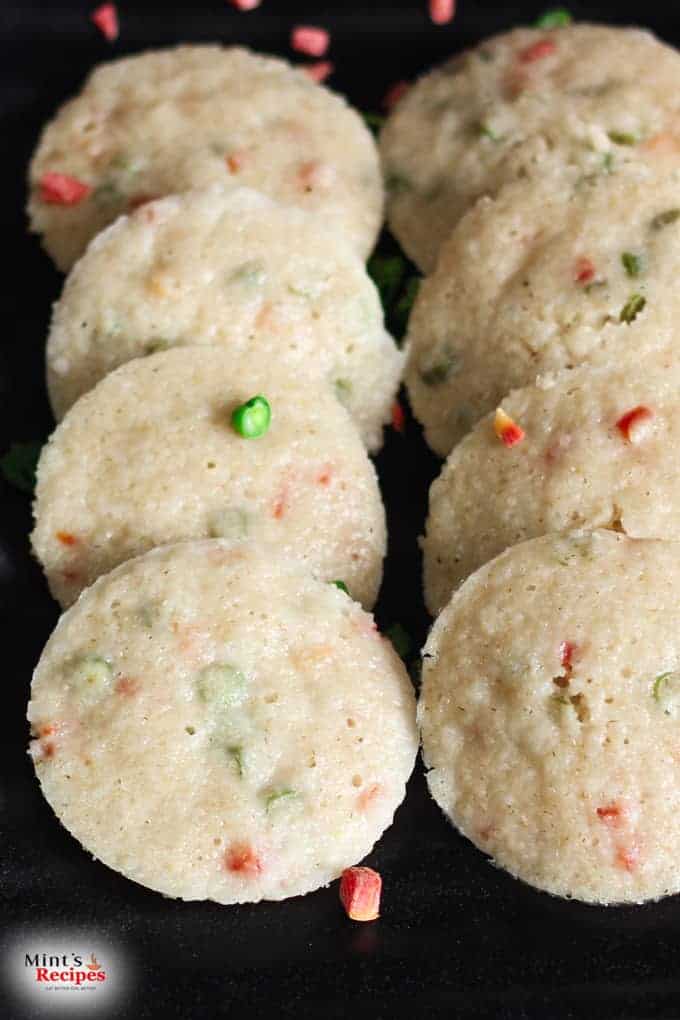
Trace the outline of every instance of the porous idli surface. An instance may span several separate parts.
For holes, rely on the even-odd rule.
[[[584,367],[542,378],[537,385],[516,391],[503,400],[503,410],[525,431],[523,440],[508,449],[495,434],[493,413],[482,420],[453,451],[430,490],[429,511],[423,547],[426,602],[434,616],[449,600],[453,590],[471,573],[512,544],[547,533],[581,529],[610,528],[636,538],[680,539],[680,364],[676,352],[648,354],[642,366],[634,355],[607,368]]]
[[[678,299],[677,279],[680,272],[680,164],[677,154],[648,153],[646,157],[614,165],[610,173],[568,178],[563,175],[508,184],[495,199],[483,199],[463,218],[442,249],[436,272],[422,283],[409,324],[410,357],[405,374],[411,403],[432,448],[444,457],[480,417],[494,409],[509,390],[533,384],[538,375],[587,363],[617,361],[629,350],[641,360],[651,351],[677,345]]]
[[[313,383],[321,379],[330,383],[357,423],[369,448],[379,448],[400,378],[404,358],[385,329],[379,297],[361,259],[346,241],[317,218],[296,208],[283,206],[250,189],[214,185],[203,191],[188,192],[145,205],[129,217],[124,216],[96,238],[70,274],[54,311],[47,346],[47,374],[49,395],[57,418],[112,369],[135,357],[173,346],[199,344],[220,346],[254,363],[277,363]]]
[[[399,101],[381,133],[380,144],[386,178],[388,219],[391,229],[411,258],[427,273],[433,271],[440,246],[460,218],[479,196],[496,194],[503,185],[519,178],[540,178],[555,169],[572,168],[585,174],[596,173],[634,147],[665,145],[664,135],[680,110],[680,55],[648,32],[639,29],[581,23],[553,30],[522,28],[488,39],[421,77]]]
[[[70,409],[44,448],[38,465],[32,546],[44,569],[53,595],[64,606],[69,605],[88,584],[120,563],[155,546],[183,539],[213,537],[273,542],[285,554],[302,561],[323,580],[343,580],[354,597],[370,608],[380,585],[386,542],[384,510],[375,472],[352,421],[331,390],[282,373],[274,366],[250,366],[219,348],[185,347],[130,361],[106,377]],[[232,425],[232,411],[255,396],[264,396],[271,408],[271,423],[263,436],[245,439]]]
[[[340,97],[284,61],[236,47],[190,45],[142,53],[96,67],[77,96],[65,103],[43,130],[29,171],[30,197],[28,209],[31,227],[60,269],[67,270],[84,250],[89,240],[116,217],[149,199],[222,182],[250,186],[282,201],[308,210],[342,233],[361,255],[369,253],[381,224],[383,199],[379,160],[373,137],[359,115]],[[73,177],[91,189],[82,201],[67,206],[43,201],[41,179],[49,172]]]
[[[60,620],[35,670],[28,713],[32,730],[31,753],[43,793],[61,822],[89,853],[132,880],[171,897],[232,903],[285,899],[324,886],[369,853],[403,799],[416,754],[415,698],[402,662],[360,606],[336,587],[314,580],[305,568],[270,549],[205,539],[156,549],[123,565],[94,584]]]
[[[680,889],[677,861],[680,850],[680,794],[677,723],[680,700],[680,576],[678,544],[600,532],[540,537],[513,547],[471,576],[455,594],[436,622],[425,646],[419,715],[429,790],[450,821],[501,867],[540,890],[593,903],[637,903],[666,896]]]

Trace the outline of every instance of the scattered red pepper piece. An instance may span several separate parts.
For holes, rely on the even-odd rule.
[[[400,80],[393,84],[388,90],[382,100],[382,105],[386,110],[391,111],[397,104],[410,87],[410,83],[404,80]]]
[[[69,546],[73,546],[77,544],[78,540],[76,536],[70,533],[62,531],[58,531],[56,534],[56,538],[64,545]]]
[[[39,183],[41,200],[45,203],[70,206],[78,204],[89,196],[92,190],[91,186],[69,175],[52,172],[48,172],[43,175]]]
[[[116,5],[112,3],[104,3],[97,8],[91,13],[90,19],[108,41],[114,41],[118,38],[119,32],[119,23]]]
[[[567,670],[571,672],[572,668],[572,659],[577,647],[574,643],[567,641],[563,641],[560,645],[560,657],[561,665]]]
[[[431,21],[437,25],[441,25],[446,24],[452,21],[455,13],[456,5],[455,0],[429,0],[429,13]]]
[[[574,270],[574,279],[576,283],[584,285],[593,281],[596,271],[593,263],[588,257],[580,257],[576,262]]]
[[[294,50],[309,56],[320,57],[324,55],[327,51],[330,43],[330,36],[328,31],[322,28],[314,26],[304,26],[300,25],[293,28],[291,35],[291,45]]]
[[[612,827],[617,827],[620,825],[622,818],[622,812],[620,806],[614,803],[609,805],[597,808],[596,811],[598,818],[606,824]]]
[[[539,40],[520,51],[518,56],[521,63],[531,63],[544,58],[556,52],[557,46],[556,42],[552,39],[548,38],[544,38]]]
[[[382,880],[380,875],[372,869],[367,867],[351,867],[342,872],[339,894],[344,908],[350,918],[357,921],[373,921],[379,917],[379,911],[382,886]]]
[[[619,866],[629,872],[633,872],[637,867],[641,853],[640,846],[635,842],[627,846],[619,846],[616,853],[616,861]]]
[[[501,407],[496,410],[494,421],[494,430],[496,434],[506,447],[511,447],[522,441],[525,437],[525,431],[505,413]]]
[[[323,83],[334,71],[334,66],[332,62],[328,61],[320,61],[300,68],[305,74],[317,83]]]
[[[401,404],[399,401],[395,401],[392,406],[391,412],[392,426],[394,430],[400,433],[403,433],[405,428],[405,413]]]
[[[247,877],[255,877],[262,873],[263,868],[261,861],[250,845],[246,843],[233,843],[225,852],[224,860],[227,870],[242,874]]]
[[[126,676],[121,676],[117,681],[115,687],[116,694],[117,693],[124,696],[131,696],[138,692],[140,685],[138,679]]]
[[[638,406],[629,411],[616,421],[616,426],[627,441],[633,443],[637,442],[641,437],[636,426],[645,421],[650,421],[653,417],[653,411],[649,408],[639,404]]]

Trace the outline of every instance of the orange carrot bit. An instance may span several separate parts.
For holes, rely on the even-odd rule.
[[[635,841],[627,846],[618,846],[616,853],[616,862],[619,867],[629,872],[635,871],[639,863],[641,854],[640,846]]]
[[[454,16],[456,7],[455,0],[429,0],[429,13],[431,21],[437,25],[441,25],[446,24],[452,21]]]
[[[597,817],[604,823],[612,828],[619,827],[623,820],[621,806],[615,803],[596,808]]]
[[[405,413],[401,404],[399,401],[395,401],[392,406],[391,413],[391,421],[393,429],[399,433],[403,433],[405,428]]]
[[[224,863],[227,870],[240,874],[250,878],[256,877],[262,873],[263,867],[262,862],[250,845],[246,843],[233,843],[225,852],[224,859]]]
[[[322,83],[334,73],[334,66],[332,62],[326,61],[320,61],[301,68],[302,72],[317,83]]]
[[[316,477],[315,481],[319,485],[324,486],[328,486],[331,481],[333,473],[332,469],[330,465],[325,465]]]
[[[401,80],[394,83],[388,90],[382,100],[382,106],[388,111],[392,110],[410,88],[410,82]]]
[[[309,56],[320,57],[324,55],[328,49],[330,42],[330,36],[328,31],[322,28],[314,26],[301,26],[294,27],[291,34],[291,47],[298,52]]]
[[[532,63],[542,59],[555,53],[557,49],[557,43],[552,39],[548,38],[544,38],[539,40],[520,51],[518,56],[521,63]]]
[[[88,197],[92,191],[92,186],[74,177],[62,173],[48,172],[43,175],[39,183],[41,201],[50,204],[72,206],[77,205]]]
[[[380,874],[368,867],[351,867],[344,870],[342,874],[339,893],[340,899],[347,914],[352,920],[365,922],[375,920],[379,917],[379,913],[382,885],[382,880]]]
[[[646,428],[640,428],[643,422],[650,422],[653,417],[653,413],[651,409],[643,405],[639,405],[629,411],[616,421],[616,426],[626,441],[633,443],[639,442],[643,437],[646,432]]]
[[[130,697],[137,693],[140,687],[139,679],[126,676],[122,676],[118,678],[115,687],[116,693],[126,697]]]
[[[56,537],[63,545],[68,546],[75,546],[78,542],[78,538],[71,533],[63,531],[56,532]]]
[[[225,159],[228,169],[231,174],[235,174],[242,171],[245,160],[245,156],[243,151],[235,151],[227,156]]]
[[[274,503],[272,511],[272,516],[277,520],[282,519],[288,508],[289,488],[286,484],[281,490]]]
[[[650,137],[642,144],[642,148],[648,152],[665,154],[663,153],[676,154],[680,149],[680,139],[677,134],[668,131],[664,131]]]
[[[382,790],[381,784],[377,783],[373,783],[360,793],[357,798],[357,805],[360,811],[365,811],[373,804],[380,794]]]
[[[303,188],[307,191],[311,191],[317,188],[330,188],[336,179],[336,175],[335,168],[328,164],[313,161],[301,164],[298,170],[298,179]]]
[[[118,38],[119,32],[119,25],[117,7],[112,3],[106,3],[101,5],[92,12],[90,19],[108,41],[114,41]]]
[[[507,447],[511,447],[522,441],[525,437],[525,431],[505,413],[502,408],[498,408],[495,413],[494,422],[494,430],[497,436],[503,443]]]
[[[584,256],[577,259],[574,269],[574,281],[579,284],[586,285],[592,282],[595,276],[595,267],[593,263],[589,258]]]

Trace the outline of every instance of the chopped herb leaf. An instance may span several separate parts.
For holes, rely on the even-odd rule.
[[[388,315],[393,303],[396,299],[407,269],[406,261],[401,255],[388,256],[374,255],[368,260],[367,269],[369,274],[378,289],[386,316]]]
[[[346,405],[352,394],[353,389],[352,382],[341,378],[334,381],[334,388],[337,399],[344,405]]]
[[[622,264],[629,277],[638,277],[645,267],[645,259],[643,255],[639,255],[629,252],[624,252],[621,257]]]
[[[533,27],[540,29],[551,29],[568,26],[572,21],[572,17],[569,11],[563,8],[558,8],[546,12],[536,20]]]
[[[653,684],[652,693],[654,699],[668,716],[675,716],[678,710],[678,706],[680,689],[680,673],[668,671],[661,674],[656,677]]]
[[[651,220],[650,225],[653,230],[658,230],[677,221],[680,217],[680,208],[673,208],[665,211],[657,215]]]
[[[366,112],[362,115],[367,126],[376,136],[384,124],[386,118],[382,115],[371,112]]]
[[[413,183],[404,175],[397,171],[389,171],[385,178],[385,186],[388,191],[395,194],[413,190]]]
[[[405,334],[411,310],[416,299],[421,280],[421,276],[413,275],[408,279],[400,297],[394,305],[390,319],[390,324],[391,330],[397,340],[401,340]]]
[[[226,749],[228,755],[234,764],[236,770],[239,777],[242,778],[244,774],[244,759],[243,748],[240,746],[231,746]]]
[[[268,813],[276,806],[285,801],[297,798],[298,795],[296,791],[290,788],[283,788],[265,795],[265,808]]]
[[[619,321],[629,324],[633,322],[637,316],[644,308],[646,304],[646,298],[638,293],[631,295],[631,296],[622,309],[620,314]]]
[[[603,154],[603,172],[609,174],[613,172],[614,159],[614,155],[611,151]]]
[[[624,146],[633,146],[637,144],[638,138],[633,134],[628,132],[616,131],[617,130],[608,132],[608,137],[614,144]]]
[[[459,370],[461,362],[460,356],[451,346],[446,344],[436,358],[419,370],[419,375],[424,385],[433,386],[441,385]]]
[[[42,446],[41,441],[13,442],[9,449],[0,459],[0,469],[6,481],[21,491],[30,494],[34,491],[36,479],[36,469]]]
[[[479,134],[484,137],[493,142],[499,142],[502,140],[502,136],[493,130],[487,121],[482,121],[477,124]]]
[[[333,580],[331,584],[342,591],[349,596],[350,594],[347,586],[344,581],[340,580]]]
[[[385,632],[385,636],[389,639],[398,655],[405,660],[410,653],[413,645],[412,639],[409,633],[401,624],[397,622],[388,627]]]

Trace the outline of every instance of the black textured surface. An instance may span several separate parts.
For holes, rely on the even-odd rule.
[[[4,930],[56,926],[94,928],[122,947],[134,970],[129,1001],[119,1017],[360,1017],[541,1018],[680,1018],[680,899],[643,907],[599,909],[550,899],[495,871],[475,849],[451,830],[427,795],[419,764],[403,807],[368,862],[383,872],[385,887],[382,917],[375,925],[355,926],[343,916],[334,887],[286,903],[234,908],[172,902],[135,885],[92,860],[60,826],[39,793],[27,755],[25,711],[31,672],[58,614],[28,553],[29,500],[0,481],[2,544],[0,548],[0,609],[5,627],[1,720],[2,789],[1,910]],[[536,17],[540,4],[492,5],[463,0],[453,25],[437,29],[427,21],[425,0],[396,3],[291,3],[266,0],[255,13],[239,14],[221,0],[177,3],[121,2],[122,39],[111,48],[88,23],[89,3],[6,2],[0,7],[1,219],[6,263],[0,277],[2,328],[0,348],[0,453],[14,440],[45,437],[52,426],[43,383],[43,350],[50,306],[61,284],[35,240],[26,236],[23,212],[25,166],[41,125],[94,63],[109,56],[184,40],[232,40],[286,55],[289,27],[302,20],[331,27],[337,73],[331,83],[363,109],[376,109],[387,87],[489,33]],[[438,467],[411,421],[405,437],[390,433],[378,463],[390,523],[390,551],[378,616],[382,627],[399,620],[420,644],[426,631],[416,537],[422,527],[428,483]],[[680,9],[658,0],[642,9],[626,5],[571,6],[576,14],[598,20],[643,22],[671,42],[680,42]],[[29,1014],[5,997],[1,1015],[16,1020]]]

